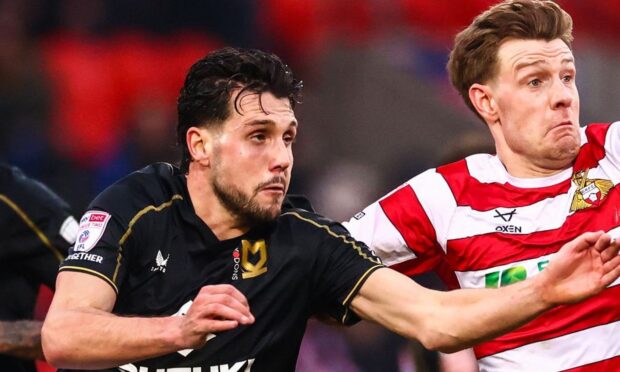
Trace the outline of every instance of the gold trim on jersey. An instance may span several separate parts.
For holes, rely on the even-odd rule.
[[[151,211],[158,212],[172,205],[175,200],[181,200],[184,198],[180,194],[176,194],[168,201],[163,203],[156,207],[154,205],[150,205],[144,208],[137,213],[130,221],[127,229],[119,241],[119,245],[123,245],[132,232],[135,224],[142,216]]]
[[[351,245],[355,250],[361,257],[374,263],[382,266],[382,262],[378,258],[367,255],[357,243],[356,241],[349,237],[335,233],[328,226],[317,223],[317,222],[302,216],[296,212],[286,212],[282,214],[282,216],[289,215],[293,215],[299,219],[307,222],[326,231],[330,235],[337,238],[342,239],[344,243]]]
[[[119,241],[119,248],[117,256],[117,262],[112,279],[114,283],[116,282],[121,261],[122,253],[122,247],[133,231],[133,228],[137,221],[147,213],[152,211],[159,212],[164,209],[171,206],[175,200],[183,200],[183,197],[179,194],[174,194],[170,200],[159,205],[160,206],[149,205],[144,208],[137,213],[130,221],[127,229]]]
[[[112,286],[117,296],[119,292],[117,287],[115,283],[106,276],[103,274],[97,271],[87,268],[76,266],[64,266],[59,269],[59,272],[64,270],[73,271],[82,271],[87,273],[92,274],[103,279],[109,284]]]
[[[121,263],[122,255],[122,250],[123,252],[122,246],[119,246],[118,252],[117,253],[116,264],[114,272],[112,278],[112,280],[115,284],[117,279],[117,278]]]
[[[375,265],[370,268],[358,279],[356,283],[345,298],[342,304],[345,308],[345,312],[340,322],[344,324],[347,318],[349,310],[348,303],[352,295],[358,291],[358,287],[366,280],[369,275],[377,269],[385,267],[382,265]]]
[[[25,212],[12,200],[4,194],[0,194],[0,200],[7,204],[23,221],[35,234],[41,241],[52,253],[61,263],[64,258],[63,254],[55,247],[53,245],[46,235],[41,231]]]
[[[573,212],[591,207],[600,204],[606,197],[609,192],[615,185],[610,180],[602,179],[588,179],[587,176],[589,169],[577,172],[573,175],[572,182],[578,187],[574,194],[571,204],[570,211]]]

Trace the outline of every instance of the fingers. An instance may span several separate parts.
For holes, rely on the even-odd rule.
[[[616,255],[616,256],[612,258],[608,261],[604,263],[603,268],[604,273],[602,279],[602,284],[606,287],[608,286],[620,277],[620,256]]]
[[[594,232],[587,232],[580,235],[571,241],[565,244],[562,248],[562,250],[571,250],[578,252],[591,248],[593,248],[602,254],[601,255],[603,262],[605,262],[617,255],[620,248],[619,244],[609,234],[602,231],[598,231]]]
[[[571,241],[565,244],[561,249],[572,249],[579,252],[593,247],[596,247],[598,243],[601,247],[605,245],[599,241],[604,232],[600,231],[597,231],[595,232],[587,232],[580,235]]]
[[[241,325],[252,324],[255,319],[251,313],[247,299],[242,293],[231,285],[207,285],[202,288],[192,302],[185,315],[180,318],[177,328],[179,332],[177,345],[183,349],[199,347],[205,343],[209,334],[233,329]]]
[[[254,322],[254,318],[250,311],[249,305],[245,296],[238,290],[230,285],[214,285],[203,287],[195,299],[191,309],[194,316],[201,318],[220,320],[229,320],[238,322],[240,324],[250,324]]]
[[[611,243],[612,239],[610,235],[605,233],[600,232],[602,233],[594,245],[594,248],[600,252],[601,252],[609,247]]]
[[[228,295],[236,299],[245,306],[249,306],[247,299],[240,291],[233,286],[228,284],[220,284],[216,285],[210,285],[202,287],[199,293],[199,295],[202,293],[217,294],[221,294]]]
[[[249,306],[245,306],[236,299],[223,294],[218,294],[214,295],[206,295],[201,299],[205,303],[198,302],[196,306],[202,306],[200,314],[200,317],[207,318],[236,320],[241,324],[249,324],[253,322],[253,317],[249,309]]]
[[[606,262],[613,258],[617,256],[620,249],[620,244],[616,241],[611,238],[608,234],[604,234],[594,247],[600,252],[601,256],[603,262]]]
[[[223,332],[224,331],[231,330],[237,327],[240,324],[236,321],[226,320],[210,320],[204,323],[204,327],[206,331],[205,333]]]

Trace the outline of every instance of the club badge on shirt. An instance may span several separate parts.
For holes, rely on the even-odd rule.
[[[577,190],[574,195],[571,205],[570,211],[573,212],[595,206],[598,206],[606,197],[609,192],[614,186],[610,180],[602,179],[590,179],[587,177],[589,169],[577,172],[573,176],[572,182],[577,186]]]
[[[74,247],[74,252],[87,252],[91,250],[102,237],[108,222],[111,216],[110,214],[102,211],[87,211],[80,220],[79,229]]]

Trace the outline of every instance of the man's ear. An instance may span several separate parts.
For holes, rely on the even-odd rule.
[[[489,124],[495,123],[499,118],[497,104],[493,96],[493,93],[489,86],[476,83],[469,88],[469,98],[479,115]]]
[[[207,168],[210,164],[213,144],[213,135],[206,128],[190,127],[186,133],[186,143],[192,160]]]

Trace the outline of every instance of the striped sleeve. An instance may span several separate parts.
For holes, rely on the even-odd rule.
[[[439,192],[449,192],[447,186],[440,175],[432,169],[414,178],[373,204],[369,206],[345,223],[345,227],[349,230],[353,237],[365,243],[383,260],[386,265],[397,268],[407,268],[402,272],[408,275],[418,274],[433,268],[427,263],[436,262],[436,257],[440,252],[438,238],[437,227],[448,226],[443,221],[443,216],[433,211],[441,200]]]

